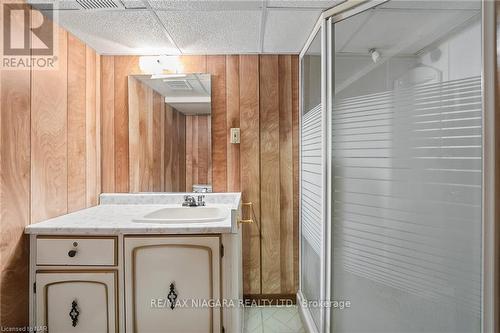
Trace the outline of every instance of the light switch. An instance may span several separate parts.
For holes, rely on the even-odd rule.
[[[239,144],[240,142],[240,128],[231,128],[230,130],[231,138],[230,142],[233,144]]]

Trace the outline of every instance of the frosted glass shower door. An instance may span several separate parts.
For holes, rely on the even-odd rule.
[[[322,277],[324,270],[324,252],[325,202],[325,136],[326,119],[322,99],[322,42],[322,32],[320,28],[316,34],[310,45],[301,59],[301,86],[302,92],[300,126],[300,250],[301,271],[300,276],[300,293],[304,302],[316,302],[322,299],[322,285],[325,281]],[[316,329],[320,332],[322,324],[322,313],[320,308],[316,306],[308,306],[303,309],[311,318]]]
[[[352,306],[347,310],[333,309],[331,313],[331,332],[479,332],[481,328],[482,170],[482,84],[481,5],[479,1],[461,2],[460,9],[446,1],[392,1],[334,23],[334,90],[331,113],[332,139],[332,299],[349,300]]]

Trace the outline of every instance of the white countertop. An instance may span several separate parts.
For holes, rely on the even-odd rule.
[[[57,217],[27,226],[24,232],[28,234],[63,235],[73,234],[78,235],[107,235],[130,234],[194,234],[217,233],[230,233],[237,232],[237,224],[236,217],[239,207],[241,193],[213,193],[205,194],[206,207],[214,207],[227,208],[231,212],[225,220],[214,222],[198,223],[172,223],[166,224],[137,222],[133,221],[159,209],[173,207],[180,207],[183,200],[183,193],[168,194],[164,193],[143,193],[139,194],[102,194],[100,200],[100,205]],[[188,193],[187,194],[196,196],[198,194]]]

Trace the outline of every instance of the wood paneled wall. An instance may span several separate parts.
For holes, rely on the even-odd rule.
[[[181,60],[185,73],[210,73],[212,77],[212,102],[211,131],[212,181],[214,192],[242,191],[244,202],[254,202],[254,211],[258,224],[243,226],[243,255],[244,293],[248,295],[273,294],[295,294],[298,284],[298,91],[298,57],[291,55],[244,55],[216,56],[182,56]],[[102,135],[102,184],[103,192],[129,192],[129,147],[127,94],[128,74],[140,74],[137,56],[102,56],[101,61]],[[229,139],[230,127],[241,127],[241,144],[231,144]],[[188,162],[186,166],[187,171],[191,167]]]
[[[211,128],[211,115],[200,115],[198,116],[186,116],[186,176],[185,189],[188,191],[192,191],[192,184],[212,184],[212,151]]]
[[[91,49],[63,29],[56,27],[58,42],[57,54],[58,60],[57,69],[45,70],[0,70],[0,129],[0,162],[1,166],[0,189],[0,217],[1,237],[0,241],[1,277],[0,296],[1,300],[0,321],[1,326],[26,326],[28,321],[28,242],[23,232],[26,225],[97,204],[98,196],[101,191],[100,164],[100,57]]]
[[[165,176],[165,191],[170,192],[182,192],[186,191],[186,177],[187,173],[186,168],[186,144],[187,139],[186,126],[186,116],[164,103],[166,115],[165,128],[165,157],[166,161]]]
[[[165,104],[165,97],[155,91],[135,78],[129,76],[128,80],[129,134],[129,186],[130,192],[172,191],[177,192],[185,191],[186,177],[186,116]]]

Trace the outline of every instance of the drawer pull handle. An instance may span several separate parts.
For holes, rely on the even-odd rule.
[[[68,252],[68,256],[71,257],[75,257],[77,253],[77,251],[75,250],[71,250]]]
[[[69,313],[69,315],[72,321],[72,326],[75,328],[78,322],[79,311],[77,307],[77,303],[76,300],[74,300],[71,305],[71,309]]]
[[[170,303],[170,308],[173,310],[175,308],[176,302],[178,296],[176,292],[175,291],[175,287],[174,283],[171,283],[170,286],[170,290],[167,296],[168,299]]]

